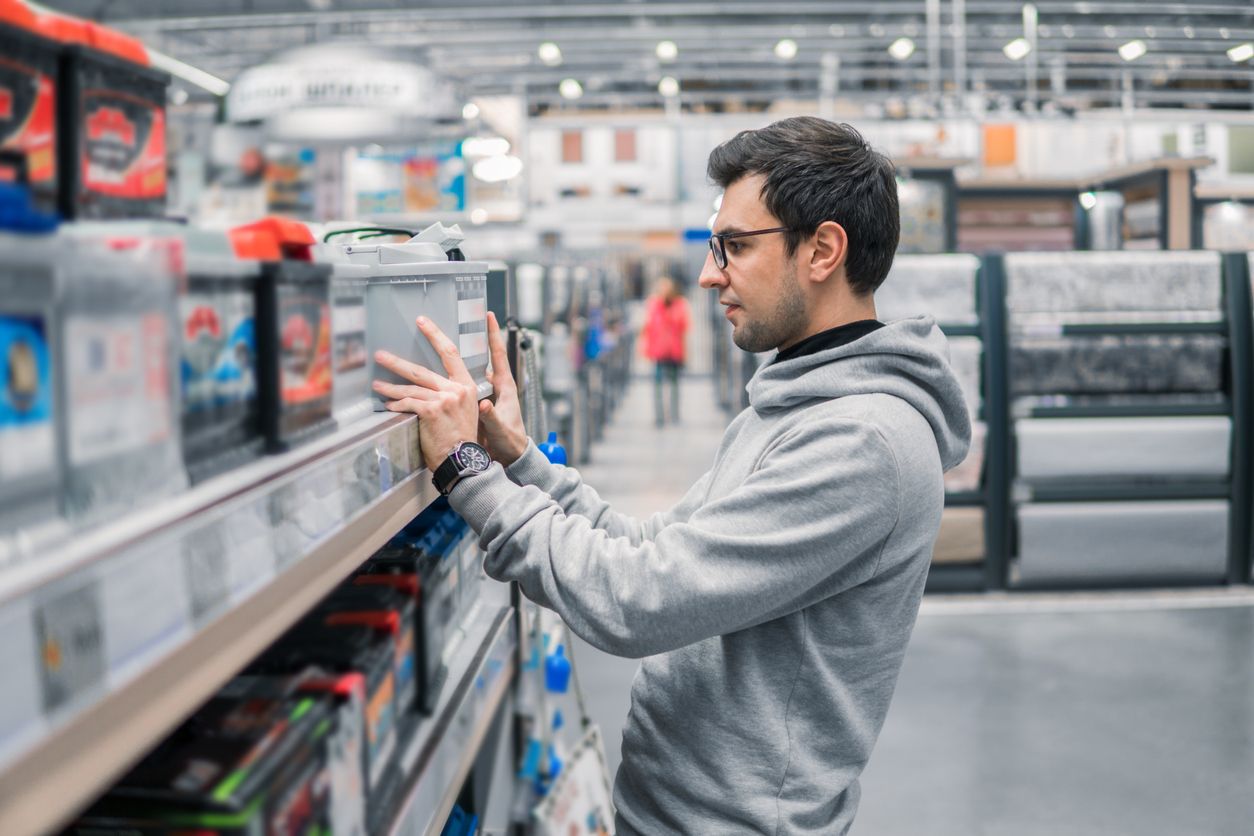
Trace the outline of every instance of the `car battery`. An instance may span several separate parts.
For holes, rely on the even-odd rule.
[[[444,653],[458,626],[457,615],[459,608],[459,563],[452,555],[447,543],[436,531],[419,538],[398,538],[364,564],[360,574],[413,576],[416,580],[421,602],[416,614],[419,626],[416,637],[419,707],[426,713],[433,711],[447,674]]]
[[[57,249],[54,234],[56,219],[33,211],[25,187],[0,183],[0,563],[4,562],[9,536],[55,517],[60,504],[61,476],[56,435],[60,408],[58,387],[60,379],[57,307]]]
[[[21,156],[20,176],[16,171],[12,179],[24,179],[31,187],[33,204],[39,211],[50,212],[56,210],[57,190],[56,142],[57,138],[56,103],[60,46],[40,33],[39,16],[19,0],[0,0],[0,73],[0,150],[12,152]]]
[[[256,310],[261,268],[257,262],[237,259],[226,235],[187,228],[181,232],[186,254],[186,283],[179,298],[182,396],[182,431],[184,455],[190,479],[194,483],[259,458],[264,449],[258,387],[258,353],[256,335]]]
[[[270,452],[282,452],[335,429],[332,413],[332,332],[330,293],[331,265],[312,262],[313,236],[304,224],[274,216],[229,231],[237,257],[262,262],[257,303],[256,333],[259,362],[258,388],[263,432]]]
[[[333,345],[333,377],[332,410],[337,422],[343,425],[372,412],[371,385],[366,333],[366,301],[368,266],[355,264],[335,263],[330,284]]]
[[[61,44],[56,98],[58,210],[66,219],[160,218],[165,215],[167,194],[165,103],[169,76],[151,67],[147,51],[138,40],[102,25],[57,14],[40,15],[39,30]]]
[[[324,833],[328,822],[329,784],[326,776],[325,739],[335,726],[332,703],[325,695],[300,689],[305,676],[284,679],[244,677],[231,681],[122,779],[67,832],[75,834],[168,834],[193,832],[218,836],[250,836],[276,833],[317,835]]]
[[[368,626],[392,636],[395,653],[394,667],[397,711],[403,713],[415,707],[416,680],[415,661],[415,628],[417,604],[414,597],[384,586],[366,587],[348,585],[338,588],[311,612],[308,618],[331,627],[347,625]]]
[[[373,354],[381,349],[447,376],[444,365],[434,347],[418,329],[416,320],[421,314],[434,322],[456,345],[482,399],[492,396],[492,388],[486,374],[489,356],[486,325],[488,263],[465,261],[460,246],[464,238],[459,226],[446,227],[437,222],[403,244],[356,242],[339,247],[335,259],[369,267],[366,296],[367,346],[370,363],[370,379],[403,384],[411,383],[375,363]],[[387,398],[371,392],[375,411],[386,411]]]
[[[65,405],[59,425],[59,442],[65,462],[64,499],[66,514],[75,519],[102,519],[146,501],[181,491],[187,483],[180,442],[176,287],[181,279],[182,243],[177,238],[138,233],[126,224],[92,223],[61,226],[58,236],[64,265],[59,330],[64,367],[59,402]]]
[[[365,836],[367,832],[365,808],[366,792],[366,735],[365,716],[366,694],[364,677],[358,673],[328,674],[315,669],[316,673],[312,678],[304,680],[301,685],[302,691],[326,693],[331,698],[335,714],[335,728],[326,738],[325,760],[330,796],[328,823],[330,836]]]
[[[289,673],[302,670],[311,665],[337,673],[359,672],[365,680],[366,778],[368,807],[383,806],[380,802],[395,790],[398,735],[395,696],[395,646],[391,636],[372,627],[346,625],[331,627],[306,621],[291,630],[249,667],[248,673]]]

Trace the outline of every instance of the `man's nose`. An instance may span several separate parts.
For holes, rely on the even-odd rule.
[[[713,253],[707,253],[698,281],[700,287],[704,289],[714,289],[727,285],[727,279],[724,273],[716,265],[713,258]]]

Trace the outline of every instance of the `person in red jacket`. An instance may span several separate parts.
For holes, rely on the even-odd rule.
[[[685,341],[690,319],[688,304],[672,279],[664,277],[657,282],[654,294],[646,301],[646,318],[642,335],[642,347],[645,356],[656,363],[655,382],[655,413],[657,426],[663,426],[665,419],[663,388],[664,380],[669,380],[671,388],[671,418],[674,423],[679,423],[679,375],[685,361]]]

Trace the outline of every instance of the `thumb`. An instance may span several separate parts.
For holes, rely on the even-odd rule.
[[[481,420],[486,424],[496,426],[499,422],[493,404],[487,400],[479,401],[479,412]]]

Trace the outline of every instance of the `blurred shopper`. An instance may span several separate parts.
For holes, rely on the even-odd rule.
[[[663,382],[670,382],[671,421],[679,424],[679,378],[685,362],[686,336],[690,321],[689,305],[671,278],[665,276],[657,282],[654,294],[646,301],[646,317],[642,332],[642,349],[646,357],[655,363],[655,411],[656,425],[661,428],[665,422]]]
[[[851,128],[807,116],[742,133],[712,151],[707,171],[725,191],[699,283],[717,293],[741,349],[779,352],[748,384],[750,406],[728,427],[710,471],[670,510],[641,521],[613,512],[572,468],[551,465],[526,437],[498,326],[489,321],[497,402],[482,404],[453,342],[424,320],[419,325],[443,356],[448,378],[386,354],[378,359],[415,385],[375,384],[394,410],[418,413],[421,451],[438,487],[480,536],[489,575],[517,583],[529,598],[558,612],[574,632],[608,653],[644,659],[633,686],[614,795],[618,834],[847,833],[856,813],[862,772],[886,715],[922,594],[944,502],[942,472],[964,460],[971,429],[962,391],[947,362],[947,341],[929,316],[880,324],[872,295],[889,272],[900,234],[894,168]],[[472,443],[482,429],[488,449]]]

